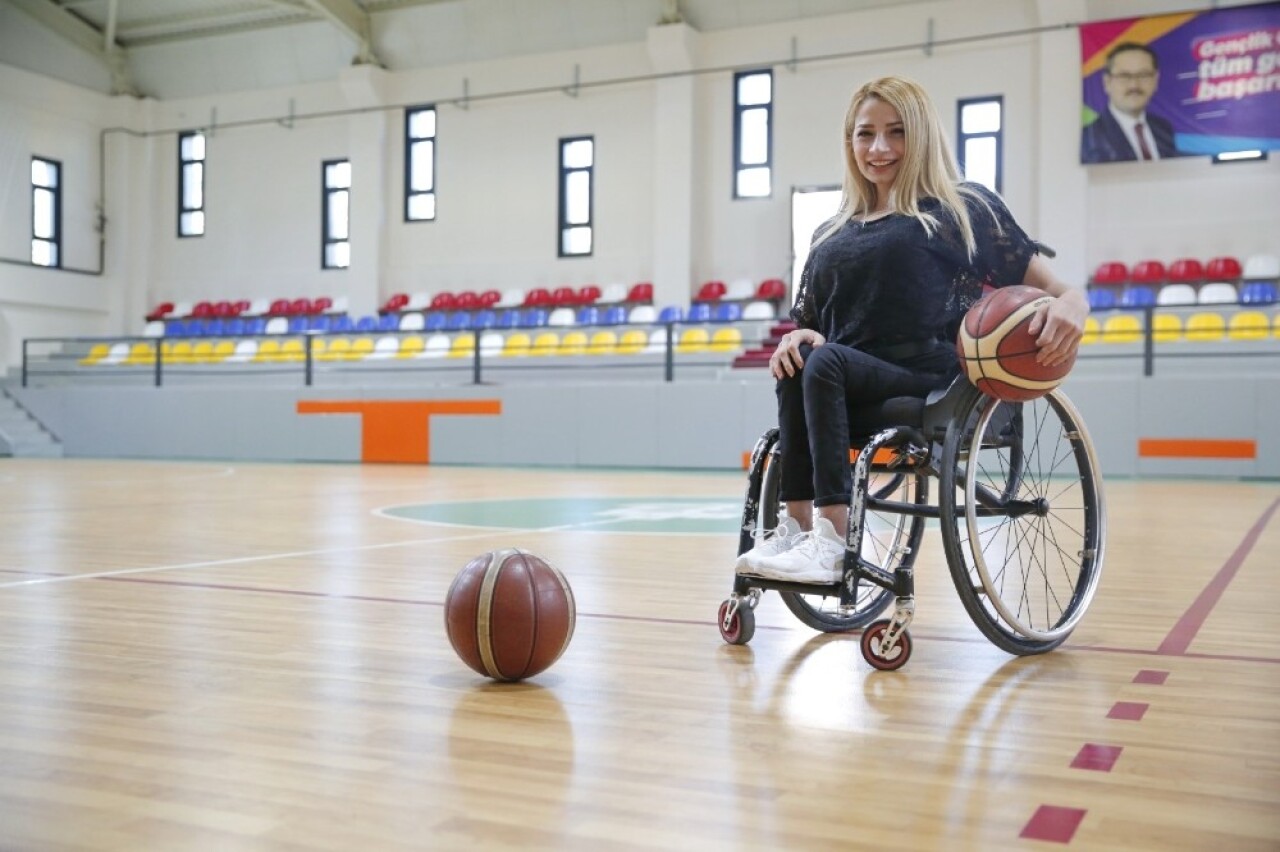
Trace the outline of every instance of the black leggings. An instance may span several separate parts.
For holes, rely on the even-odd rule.
[[[783,459],[779,498],[784,501],[812,500],[817,507],[850,502],[851,486],[849,458],[851,415],[867,405],[902,396],[924,397],[934,389],[945,387],[958,372],[958,359],[952,346],[939,342],[936,347],[895,364],[841,344],[827,343],[815,348],[800,347],[804,365],[799,375],[781,379],[777,384],[779,414],[780,448]]]

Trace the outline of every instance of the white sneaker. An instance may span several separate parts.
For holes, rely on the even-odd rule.
[[[776,555],[756,560],[754,564],[755,573],[761,577],[802,583],[825,584],[837,583],[842,579],[845,548],[844,539],[837,534],[832,524],[824,518],[816,517],[812,532],[802,535],[798,543],[785,551]]]
[[[750,550],[738,556],[734,569],[739,574],[757,574],[756,563],[762,558],[777,556],[796,546],[806,534],[801,529],[797,521],[788,516],[783,518],[774,531]],[[764,534],[759,530],[752,533],[758,538]]]

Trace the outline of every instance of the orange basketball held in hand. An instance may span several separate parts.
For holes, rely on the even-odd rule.
[[[1055,389],[1069,373],[1075,361],[1076,351],[1059,364],[1048,366],[1037,363],[1038,346],[1028,327],[1037,310],[1053,298],[1042,290],[1027,285],[1016,285],[997,289],[983,297],[968,310],[958,334],[956,345],[962,368],[971,382],[983,393],[1005,402],[1019,402],[1033,400]]]
[[[540,557],[515,548],[487,552],[470,561],[457,575],[447,593],[444,605],[446,629],[451,645],[462,661],[478,673],[500,681],[517,681],[536,675],[551,666],[566,649],[575,629],[576,611],[573,595],[565,576]]]

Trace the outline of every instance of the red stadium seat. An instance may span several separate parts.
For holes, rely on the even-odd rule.
[[[1165,283],[1169,278],[1164,264],[1158,260],[1144,260],[1136,263],[1131,271],[1130,282],[1136,284],[1160,286]]]
[[[706,302],[716,302],[723,298],[727,291],[726,284],[722,281],[707,281],[700,288],[695,295],[692,301],[695,303]]]
[[[407,293],[402,292],[391,295],[379,310],[379,314],[397,313],[404,309],[409,303],[409,297]]]
[[[552,296],[553,302],[556,307],[571,307],[577,305],[578,301],[578,295],[576,291],[568,287],[561,287],[552,291]]]
[[[211,318],[215,316],[214,306],[211,302],[205,301],[200,301],[195,304],[190,315],[199,318]]]
[[[455,304],[457,310],[471,311],[479,309],[480,305],[480,299],[479,294],[473,291],[464,291],[457,294]]]
[[[1202,283],[1205,279],[1204,267],[1199,260],[1191,258],[1178,258],[1168,267],[1168,283],[1186,283],[1194,286]]]
[[[454,294],[447,292],[436,293],[432,299],[429,306],[429,310],[436,311],[446,311],[456,309],[457,299]]]
[[[322,296],[317,298],[313,301],[311,313],[316,314],[322,314],[326,313],[332,308],[333,300],[329,297]]]
[[[271,304],[267,314],[271,316],[287,316],[289,313],[290,302],[285,299],[274,299]]]
[[[492,289],[483,291],[479,295],[480,308],[491,308],[498,304],[502,298],[502,294],[497,290]]]
[[[288,313],[294,316],[307,315],[311,313],[311,301],[307,298],[303,297],[292,300],[289,304]]]
[[[215,317],[224,318],[229,318],[235,315],[234,309],[230,301],[222,300],[213,304],[213,313]]]
[[[523,307],[533,308],[534,307],[549,307],[554,304],[554,300],[550,291],[545,288],[534,288],[529,290],[524,299]]]
[[[232,303],[233,316],[239,316],[248,312],[251,308],[252,304],[250,300],[245,299],[241,299]]]
[[[651,282],[640,282],[633,285],[630,289],[626,298],[626,302],[630,304],[653,304],[653,286]]]
[[[173,302],[166,301],[159,304],[144,317],[149,321],[163,319],[169,316],[174,310],[175,306]]]
[[[763,280],[756,291],[755,298],[757,300],[773,302],[780,302],[785,298],[786,292],[786,284],[782,279],[774,278]]]
[[[1219,256],[1209,260],[1205,270],[1205,279],[1215,281],[1238,282],[1243,274],[1243,268],[1241,263],[1237,258],[1229,256]]]
[[[1117,261],[1109,261],[1100,264],[1095,271],[1091,283],[1098,286],[1121,286],[1129,281],[1129,270],[1125,264]]]
[[[593,284],[582,287],[578,292],[577,296],[578,304],[583,305],[593,305],[601,299],[602,292],[599,286]]]

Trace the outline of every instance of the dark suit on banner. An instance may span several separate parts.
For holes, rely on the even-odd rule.
[[[1099,114],[1097,120],[1082,129],[1081,162],[1088,163],[1123,161],[1133,161],[1142,159],[1109,109],[1104,109]],[[1149,131],[1160,159],[1181,156],[1175,145],[1172,126],[1168,121],[1147,112],[1145,126]]]

